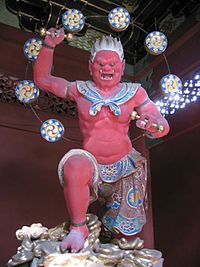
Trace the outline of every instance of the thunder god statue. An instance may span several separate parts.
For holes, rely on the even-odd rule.
[[[145,212],[143,204],[145,195],[146,181],[146,159],[134,149],[128,135],[128,131],[131,118],[131,111],[136,110],[139,118],[136,123],[138,127],[147,131],[152,137],[159,138],[167,134],[169,130],[169,126],[166,120],[160,113],[155,105],[149,98],[145,90],[137,83],[120,83],[124,71],[125,63],[122,43],[117,39],[110,36],[105,36],[101,39],[96,41],[92,47],[89,68],[92,80],[71,82],[64,79],[51,75],[54,49],[64,38],[64,31],[60,29],[56,30],[52,28],[46,38],[35,63],[34,72],[34,81],[40,89],[49,91],[59,97],[69,99],[76,102],[79,115],[79,123],[83,138],[83,149],[73,149],[66,153],[60,162],[58,170],[60,181],[63,186],[66,204],[70,218],[70,230],[61,243],[60,248],[64,251],[78,252],[82,249],[89,232],[86,222],[86,214],[90,203],[99,198],[104,199],[106,204],[106,210],[101,220],[105,227],[110,231],[127,237],[133,236],[139,233],[146,222]]]

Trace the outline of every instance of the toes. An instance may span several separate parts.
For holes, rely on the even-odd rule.
[[[60,249],[62,253],[69,252],[70,251],[72,253],[76,253],[81,249],[76,246],[74,247],[69,245],[63,244],[61,244],[60,247]]]
[[[78,252],[82,249],[83,245],[82,243],[77,243],[79,244],[75,243],[77,244],[73,244],[71,248],[71,252],[73,253],[77,253]]]
[[[67,251],[67,247],[65,247],[65,246],[61,244],[60,247],[61,252],[63,252],[63,253]]]
[[[68,248],[69,250],[70,246],[68,243],[69,242],[61,242],[60,247],[61,252],[66,252]]]
[[[60,247],[60,249],[61,253],[65,253],[69,251],[65,248]]]
[[[83,248],[85,239],[84,238],[80,232],[72,230],[69,234],[69,235],[64,238],[60,245],[60,249],[63,253],[70,249],[71,253],[76,253],[82,249]]]

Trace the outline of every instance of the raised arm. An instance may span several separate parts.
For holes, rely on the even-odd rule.
[[[66,98],[68,87],[70,84],[67,80],[51,75],[51,70],[53,62],[53,60],[54,48],[63,41],[64,37],[64,32],[62,29],[58,30],[52,28],[48,31],[51,33],[50,35],[45,37],[44,43],[37,58],[35,62],[34,69],[34,81],[38,87],[42,90],[45,90],[50,92],[61,98]]]
[[[135,108],[135,109],[140,116],[140,120],[139,118],[136,123],[137,127],[138,127],[145,130],[150,133],[153,137],[159,138],[166,135],[169,131],[169,125],[167,121],[161,114],[158,110],[156,106],[149,98],[144,88],[140,87],[136,93],[134,98],[136,107]],[[155,128],[151,126],[154,124],[162,125],[165,129],[161,132],[160,132]],[[143,122],[146,121],[146,124]]]

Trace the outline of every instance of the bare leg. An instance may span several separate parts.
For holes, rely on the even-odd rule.
[[[91,182],[94,170],[92,162],[86,157],[81,155],[71,156],[66,162],[64,166],[64,183],[65,181],[64,189],[64,193],[66,204],[71,221],[70,232],[64,239],[61,244],[61,250],[69,249],[73,252],[77,252],[83,248],[84,242],[87,237],[89,233],[86,223],[86,215],[89,204],[89,195],[90,193],[89,186]]]

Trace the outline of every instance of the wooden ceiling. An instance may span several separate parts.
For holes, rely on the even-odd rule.
[[[48,0],[5,0],[6,8],[10,11],[15,14],[18,19],[19,25],[21,28],[34,33],[38,33],[40,28],[43,27],[47,28],[58,26],[62,26],[61,18],[63,13],[69,8],[75,8],[81,10],[87,20],[84,27],[75,37],[71,44],[83,49],[90,50],[92,44],[95,38],[103,34],[110,34],[113,36],[117,36],[121,39],[125,52],[126,62],[133,65],[145,56],[146,52],[144,48],[144,40],[147,34],[152,31],[159,30],[170,36],[176,29],[182,25],[187,18],[197,10],[200,5],[198,0],[113,0],[103,0],[99,1],[91,0],[70,0],[72,1],[56,0],[52,1]],[[131,18],[131,22],[129,26],[125,31],[117,32],[111,29],[108,22],[109,11],[118,6],[123,6],[129,11]]]

